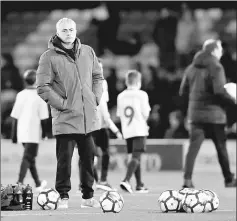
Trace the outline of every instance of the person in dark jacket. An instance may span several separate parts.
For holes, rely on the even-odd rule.
[[[178,110],[171,112],[169,115],[169,119],[170,127],[166,130],[164,138],[167,139],[183,139],[188,137],[188,132],[185,127],[185,124],[184,117],[181,111],[179,110]]]
[[[94,193],[92,186],[94,182],[94,172],[93,174],[95,147],[92,132],[100,129],[100,125],[97,110],[103,92],[102,85],[104,79],[101,67],[93,49],[87,45],[81,44],[79,38],[76,37],[76,25],[73,20],[66,18],[61,18],[56,25],[57,34],[50,39],[48,47],[49,49],[41,55],[37,72],[37,88],[39,96],[50,105],[52,117],[52,126],[53,134],[56,138],[56,155],[57,159],[56,188],[60,195],[59,209],[68,209],[69,192],[71,189],[71,184],[70,180],[71,174],[71,161],[76,141],[78,148],[78,153],[80,157],[80,174],[82,198],[81,208],[96,208],[100,207],[99,202],[93,197]]]
[[[7,53],[1,53],[1,96],[0,94],[1,102],[1,132],[4,138],[10,138],[11,130],[11,125],[10,114],[14,104],[16,97],[17,93],[21,91],[24,87],[23,80],[21,76],[17,67],[15,66],[13,58],[11,54]]]
[[[234,105],[235,101],[227,93],[223,87],[226,83],[226,79],[223,67],[220,62],[220,59],[222,55],[222,50],[221,41],[209,39],[203,44],[203,48],[195,56],[192,63],[186,69],[180,87],[180,95],[186,97],[188,101],[188,120],[190,124],[190,143],[187,155],[185,161],[184,183],[183,187],[193,187],[192,176],[195,160],[201,145],[205,138],[208,137],[212,139],[215,145],[217,152],[219,161],[225,181],[225,187],[236,187],[236,180],[230,170],[229,160],[226,145],[226,140],[225,127],[227,118],[224,107],[228,105]]]

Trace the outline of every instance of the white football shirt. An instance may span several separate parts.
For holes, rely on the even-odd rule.
[[[149,115],[151,109],[149,103],[149,99],[147,93],[144,91],[136,89],[126,89],[118,95],[117,100],[117,116],[120,117],[122,129],[122,131],[124,139],[140,136],[148,136],[148,130],[149,130],[146,119]]]
[[[24,89],[24,90],[18,93],[16,99],[16,100],[11,113],[11,117],[15,118],[18,120],[17,129],[17,139],[18,143],[39,143],[41,139],[42,135],[41,120],[43,120],[49,118],[49,114],[48,109],[46,102],[41,99],[38,95],[36,89]]]
[[[109,127],[109,123],[108,122],[110,118],[110,114],[108,109],[108,105],[107,104],[109,100],[108,87],[107,81],[105,79],[103,82],[103,92],[101,98],[100,103],[97,110],[98,110],[98,114],[101,126],[101,128],[107,128]]]
[[[225,83],[224,87],[229,95],[235,100],[235,104],[236,102],[236,83],[231,82],[226,84]]]

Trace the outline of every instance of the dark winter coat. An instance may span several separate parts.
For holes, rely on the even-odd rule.
[[[188,118],[189,122],[196,123],[204,123],[225,124],[227,119],[224,107],[229,103],[235,104],[233,99],[227,94],[224,88],[224,84],[226,84],[226,79],[223,67],[220,63],[218,59],[211,54],[207,52],[203,51],[199,51],[195,56],[191,65],[189,65],[185,71],[181,84],[180,89],[180,96],[188,96]]]
[[[48,47],[49,49],[40,56],[36,79],[38,95],[50,105],[52,118],[52,129],[54,135],[78,133],[79,134],[85,134],[100,129],[100,126],[97,111],[97,107],[101,98],[103,89],[102,88],[103,77],[102,70],[98,62],[98,60],[92,48],[86,45],[80,43],[79,39],[75,39],[75,45],[74,50],[75,54],[74,59],[68,54],[68,50],[63,50],[62,45],[60,45],[56,36],[55,36],[50,39]]]

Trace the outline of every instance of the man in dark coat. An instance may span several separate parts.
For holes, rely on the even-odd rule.
[[[48,50],[43,53],[40,58],[36,77],[37,91],[39,95],[44,101],[50,105],[52,120],[52,131],[56,138],[56,147],[57,167],[55,188],[60,193],[59,209],[68,209],[69,193],[71,189],[71,162],[76,141],[78,148],[78,153],[80,157],[80,176],[82,191],[82,199],[81,208],[99,208],[100,204],[94,197],[94,191],[92,187],[94,182],[94,159],[95,147],[92,132],[101,129],[97,111],[97,106],[99,105],[103,90],[102,86],[104,78],[102,70],[97,57],[93,49],[89,46],[81,43],[79,38],[76,37],[76,24],[72,19],[66,18],[62,18],[57,22],[56,27],[57,33],[49,39]]]
[[[188,120],[190,124],[190,143],[187,155],[185,161],[184,184],[183,187],[193,187],[192,176],[195,160],[201,145],[205,138],[208,137],[213,140],[217,151],[219,161],[224,178],[226,187],[236,187],[236,180],[230,170],[229,161],[226,145],[226,139],[225,128],[227,119],[224,107],[225,108],[229,105],[234,105],[235,101],[228,95],[224,88],[226,83],[226,79],[223,67],[219,61],[222,55],[221,41],[209,39],[204,44],[202,50],[196,54],[191,65],[189,65],[185,71],[180,88],[180,95],[186,97],[188,101]]]

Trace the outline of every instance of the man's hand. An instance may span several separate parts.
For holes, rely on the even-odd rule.
[[[117,131],[116,133],[116,137],[119,139],[123,139],[123,137],[121,133],[119,132],[121,131]]]
[[[12,143],[16,144],[17,142],[17,138],[15,137],[12,138]]]

